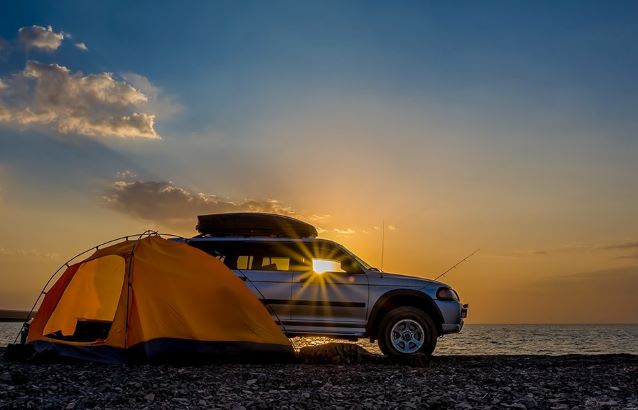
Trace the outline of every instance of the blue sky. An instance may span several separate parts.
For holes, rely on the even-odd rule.
[[[141,73],[188,105],[188,111],[172,123],[158,124],[161,130],[180,132],[208,130],[211,126],[240,134],[250,131],[250,124],[334,90],[346,91],[356,99],[396,98],[415,103],[432,100],[446,108],[490,118],[499,114],[532,117],[556,103],[556,94],[573,104],[584,122],[596,114],[606,119],[618,138],[628,137],[622,126],[633,125],[630,106],[635,104],[636,84],[632,79],[638,60],[638,52],[633,45],[637,37],[635,2],[573,2],[462,2],[444,5],[421,2],[379,3],[369,2],[205,2],[187,7],[177,4],[157,6],[156,2],[114,3],[65,2],[48,4],[23,2],[10,6],[0,18],[3,38],[12,39],[19,27],[37,24],[64,30],[91,47],[89,53],[78,53],[69,44],[49,59],[86,72],[104,71]],[[3,72],[16,71],[24,62],[22,56],[12,56],[3,66]],[[48,56],[31,56],[46,62]]]
[[[54,235],[72,219],[76,236],[54,245],[42,239],[32,246],[63,255],[96,241],[151,226],[191,234],[195,212],[248,208],[291,213],[314,223],[370,260],[377,258],[378,240],[374,228],[382,218],[397,226],[388,256],[391,269],[426,275],[479,246],[487,250],[471,281],[458,284],[478,296],[480,280],[502,279],[505,290],[520,289],[522,282],[590,272],[636,272],[638,217],[637,213],[638,137],[638,3],[629,1],[442,2],[215,2],[159,4],[155,2],[25,2],[6,4],[0,14],[0,135],[0,208],[4,213],[4,236],[26,237],[54,209],[57,219],[44,233]],[[105,103],[93,88],[60,103],[57,98],[92,79],[100,77],[124,103]],[[19,29],[36,25],[56,43],[52,50],[36,46],[19,37]],[[16,277],[20,268],[43,269],[46,263],[11,259],[8,277]],[[414,236],[425,233],[426,253],[414,244]],[[8,240],[0,245],[7,255],[20,254]],[[26,108],[55,119],[22,117]],[[529,256],[550,253],[555,259]],[[508,275],[514,265],[521,276]],[[38,101],[36,88],[47,96]]]

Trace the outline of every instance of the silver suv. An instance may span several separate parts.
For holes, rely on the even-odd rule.
[[[242,279],[271,312],[273,317],[288,337],[314,335],[351,339],[367,337],[372,341],[377,340],[381,350],[385,355],[402,356],[419,352],[429,354],[434,351],[438,336],[461,331],[467,312],[467,305],[461,304],[458,294],[446,284],[431,280],[383,272],[369,265],[338,243],[325,239],[258,236],[243,231],[241,236],[204,234],[187,240],[189,244],[217,257]]]

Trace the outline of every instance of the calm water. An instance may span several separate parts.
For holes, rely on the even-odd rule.
[[[436,353],[440,355],[456,354],[471,355],[494,354],[543,354],[550,355],[573,354],[594,354],[625,353],[638,354],[638,325],[466,325],[460,334],[445,336],[439,340]],[[0,346],[12,343],[21,325],[20,323],[0,322]],[[295,338],[292,343],[298,348],[303,346],[320,344],[333,341],[327,338]],[[377,345],[362,340],[357,343],[372,352],[379,352]]]

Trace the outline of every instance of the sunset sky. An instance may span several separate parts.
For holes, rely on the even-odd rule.
[[[308,1],[171,3],[158,6],[156,2],[24,2],[4,4],[0,13],[0,309],[28,309],[48,276],[71,256],[98,243],[148,229],[193,236],[196,214],[245,210],[286,213],[319,226],[322,237],[339,241],[373,265],[381,264],[381,225],[386,221],[384,270],[432,278],[478,248],[482,251],[444,277],[470,306],[469,323],[637,323],[638,311],[638,3],[632,1],[426,2]]]

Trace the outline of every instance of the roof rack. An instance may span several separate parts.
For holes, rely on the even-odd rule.
[[[315,227],[307,223],[291,217],[277,214],[265,213],[252,213],[232,213],[201,215],[198,216],[198,223],[196,227],[197,231],[202,235],[219,236],[238,236],[251,237],[255,236],[264,237],[300,238],[316,238],[318,233]]]

